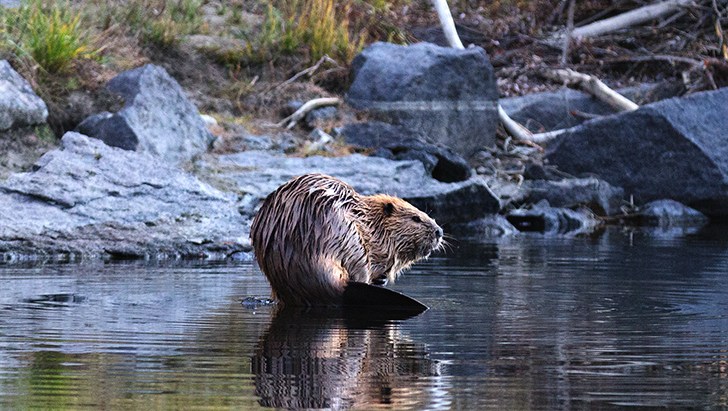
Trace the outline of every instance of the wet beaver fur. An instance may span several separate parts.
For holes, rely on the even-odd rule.
[[[383,285],[388,281],[394,281],[400,272],[442,246],[443,231],[434,220],[402,199],[382,194],[367,196],[360,195],[349,185],[335,178],[322,174],[307,174],[295,178],[280,187],[266,198],[254,220],[251,229],[251,238],[259,266],[270,282],[274,298],[285,305],[304,306],[341,304],[344,289],[348,281],[352,281]]]

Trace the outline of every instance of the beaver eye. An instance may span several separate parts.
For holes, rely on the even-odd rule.
[[[413,221],[417,223],[421,223],[422,221],[419,216],[413,216],[412,218],[412,222]]]

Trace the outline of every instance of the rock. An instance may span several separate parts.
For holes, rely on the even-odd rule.
[[[19,127],[36,125],[45,123],[48,116],[48,111],[45,102],[35,94],[28,82],[14,70],[6,60],[0,60],[0,131],[6,130]]]
[[[22,1],[18,0],[0,0],[0,7],[9,8],[13,8],[20,7]]]
[[[528,232],[539,232],[548,235],[572,235],[587,234],[592,232],[600,226],[600,222],[593,217],[590,213],[583,211],[577,211],[566,208],[551,207],[545,199],[529,209],[517,209],[508,213],[506,217],[509,222],[515,226],[518,230]]]
[[[524,181],[527,194],[523,202],[528,203],[537,203],[542,200],[546,200],[554,207],[574,208],[578,206],[586,206],[597,215],[608,216],[617,214],[624,199],[624,192],[621,188],[615,187],[604,181],[594,178],[586,178],[582,179],[564,179],[559,181],[541,180]]]
[[[443,183],[429,177],[419,161],[395,161],[356,154],[343,157],[328,157],[314,156],[303,158],[282,156],[260,151],[248,151],[219,157],[216,162],[200,163],[201,172],[220,184],[237,187],[240,194],[243,213],[252,215],[262,200],[279,186],[295,176],[310,172],[320,172],[337,177],[350,184],[361,194],[386,193],[404,198],[431,215],[442,224],[468,221],[497,212],[500,208],[500,203],[483,181],[477,178],[455,183]]]
[[[275,144],[272,139],[268,136],[262,135],[248,135],[243,138],[243,141],[247,150],[270,150],[274,148]]]
[[[501,105],[511,118],[525,126],[533,132],[542,132],[571,127],[583,123],[588,118],[577,113],[604,115],[614,114],[615,110],[605,103],[585,93],[567,88],[562,88],[557,91],[549,92],[535,93],[517,97],[504,98],[499,101]]]
[[[377,121],[372,121],[364,123],[347,124],[338,132],[346,143],[360,149],[384,149],[374,151],[374,155],[386,158],[402,160],[417,160],[423,163],[428,173],[438,181],[447,182],[465,181],[471,177],[472,169],[467,161],[459,155],[445,147],[424,142],[424,138],[420,135],[413,132],[404,127],[392,125]]]
[[[333,137],[324,131],[320,129],[316,128],[310,133],[308,137],[311,141],[307,142],[305,146],[303,151],[304,155],[309,155],[314,154],[318,152],[325,151],[329,151],[328,145],[333,141]]]
[[[319,128],[323,127],[328,124],[333,123],[337,119],[338,113],[338,108],[331,106],[327,106],[329,107],[324,107],[313,110],[308,113],[305,118],[306,125],[310,128]]]
[[[654,83],[643,83],[632,87],[628,87],[617,90],[620,94],[640,105],[652,103],[662,100],[680,96],[686,92],[685,85],[681,79],[670,79],[661,81]]]
[[[107,86],[109,90],[122,96],[125,100],[125,106],[115,114],[102,113],[84,120],[78,128],[93,137],[99,138],[109,145],[125,149],[154,154],[173,164],[179,164],[207,151],[214,138],[207,129],[204,122],[177,82],[169,76],[163,68],[151,64],[122,73],[110,81]]]
[[[249,250],[248,232],[250,220],[240,216],[236,196],[221,192],[174,166],[166,164],[154,156],[110,147],[98,140],[73,132],[64,134],[61,148],[47,153],[37,161],[35,171],[11,175],[0,187],[0,206],[4,215],[0,222],[0,253],[22,254],[77,255],[86,258],[102,258],[223,257],[230,253]]]
[[[670,200],[657,200],[640,207],[638,214],[640,223],[644,225],[663,227],[661,226],[702,226],[708,223],[708,218],[703,214],[696,210],[676,201]]]
[[[616,112],[612,107],[587,93],[567,88],[563,88],[556,91],[527,94],[528,95],[500,99],[501,105],[511,118],[525,126],[533,132],[542,132],[572,127],[583,123],[592,117],[591,115],[602,116],[612,115]],[[621,94],[638,104],[645,104],[677,96],[680,91],[672,82],[665,81],[659,83],[645,84],[616,90]]]
[[[467,159],[483,147],[495,145],[495,132],[498,121],[496,108],[498,96],[493,69],[484,50],[478,46],[462,50],[425,43],[403,46],[379,42],[368,47],[352,61],[352,73],[353,81],[346,97],[347,102],[356,109],[364,110],[374,119],[402,126],[424,136],[432,143],[441,143]]]
[[[492,214],[467,223],[457,224],[451,226],[449,234],[455,236],[459,239],[464,239],[474,241],[490,239],[515,235],[519,232],[504,216],[497,214]]]
[[[613,185],[623,187],[626,195],[633,195],[637,205],[654,200],[667,198],[682,202],[710,216],[728,216],[728,147],[725,143],[727,137],[728,121],[726,106],[728,99],[728,87],[718,90],[693,94],[687,97],[664,100],[627,113],[622,113],[590,121],[569,131],[549,144],[546,151],[546,159],[563,171],[575,175],[592,172]]]

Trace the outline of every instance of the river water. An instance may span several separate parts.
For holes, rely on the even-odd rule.
[[[411,319],[394,321],[361,321],[334,315],[287,313],[276,315],[274,307],[240,304],[244,296],[266,297],[270,291],[262,274],[251,263],[223,264],[181,263],[176,264],[128,263],[29,266],[0,266],[0,409],[117,409],[122,408],[231,409],[278,408],[439,409],[538,409],[647,407],[698,408],[728,408],[728,237],[720,227],[696,235],[611,231],[594,238],[517,237],[489,244],[455,244],[452,251],[417,265],[392,287],[426,303],[431,310]]]

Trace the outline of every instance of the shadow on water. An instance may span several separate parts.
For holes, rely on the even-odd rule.
[[[440,373],[438,362],[430,359],[425,346],[404,337],[396,320],[368,319],[363,315],[348,315],[342,311],[285,309],[279,311],[258,344],[251,362],[255,381],[256,392],[262,406],[288,409],[372,407],[381,405],[413,407],[418,404],[423,407],[434,403],[433,393],[416,383],[422,379],[438,377]]]

